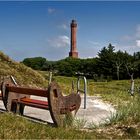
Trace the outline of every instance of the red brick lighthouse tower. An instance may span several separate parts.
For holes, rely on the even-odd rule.
[[[75,20],[72,20],[71,25],[71,49],[70,47],[69,57],[78,58],[78,54],[76,46],[76,34],[77,28],[77,24]]]

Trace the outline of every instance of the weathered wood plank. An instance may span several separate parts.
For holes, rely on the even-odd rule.
[[[0,100],[2,100],[2,94],[0,92]]]
[[[12,101],[14,104],[14,102],[17,103],[23,104],[24,106],[28,106],[42,109],[48,110],[49,109],[48,102],[46,101],[37,100],[28,98],[24,97],[26,98],[23,98],[18,101],[17,99]]]
[[[31,88],[23,87],[18,87],[14,86],[6,85],[6,89],[10,92],[13,92],[27,95],[32,95],[44,97],[48,97],[48,90],[42,89]]]

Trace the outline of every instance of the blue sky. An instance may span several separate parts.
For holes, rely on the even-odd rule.
[[[76,20],[78,25],[77,36],[77,48],[79,53],[79,57],[82,58],[95,57],[101,48],[108,45],[110,43],[115,46],[115,50],[125,50],[132,54],[135,52],[140,51],[140,1],[107,1],[53,1],[8,1],[4,2],[0,1],[0,50],[7,54],[12,58],[17,61],[21,61],[27,57],[32,57],[41,56],[46,58],[49,60],[57,60],[62,59],[68,56],[70,49],[70,23],[72,19]]]

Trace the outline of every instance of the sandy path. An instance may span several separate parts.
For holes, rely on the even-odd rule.
[[[113,113],[115,113],[115,110],[112,105],[108,104],[109,103],[104,103],[99,97],[91,96],[89,97],[88,95],[87,100],[87,107],[85,110],[83,107],[83,96],[82,99],[82,103],[80,108],[77,114],[76,113],[76,118],[82,120],[86,122],[85,125],[85,126],[89,126],[89,124],[94,123],[94,124],[98,124],[103,122]],[[24,115],[35,118],[39,119],[46,122],[51,122],[52,124],[52,120],[49,111],[44,110],[30,107],[25,107],[25,111]],[[33,100],[34,99],[46,100],[46,98],[32,96]],[[0,111],[2,111],[1,109],[5,109],[4,108],[2,101],[0,101],[0,107]]]

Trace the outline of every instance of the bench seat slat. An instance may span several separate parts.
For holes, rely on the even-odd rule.
[[[48,106],[48,102],[46,101],[39,100],[28,98],[21,98],[20,101],[23,102],[31,103],[43,105]]]
[[[48,110],[49,109],[48,104],[48,102],[46,101],[37,100],[28,98],[21,98],[19,102],[17,99],[16,99],[11,102],[15,102],[20,104],[24,104],[26,106],[34,107]]]
[[[48,91],[44,89],[29,88],[25,87],[18,87],[14,86],[6,85],[6,89],[10,92],[21,93],[19,94],[33,95],[37,96],[48,97]]]

